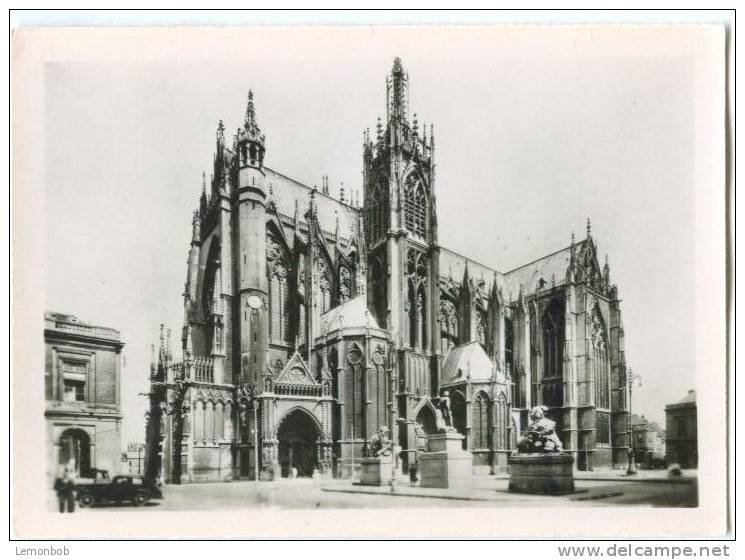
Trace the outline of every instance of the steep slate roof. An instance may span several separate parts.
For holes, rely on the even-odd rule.
[[[321,324],[325,323],[327,333],[342,327],[362,327],[379,328],[377,322],[371,312],[366,314],[367,308],[367,297],[364,293],[351,299],[321,315]]]
[[[305,222],[304,216],[309,206],[311,188],[268,167],[264,167],[266,182],[266,188],[268,195],[268,199],[275,202],[278,213],[291,218],[295,215],[296,200],[300,221]],[[360,210],[316,190],[315,197],[318,218],[323,230],[330,233],[335,232],[337,215],[339,219],[339,237],[346,239],[357,235],[359,222],[358,218]]]
[[[570,261],[571,245],[565,248],[508,272],[503,275],[505,286],[505,299],[510,300],[516,299],[521,286],[524,296],[535,292],[538,286],[538,282],[543,279],[549,287],[553,279],[557,286],[565,283],[567,270]],[[578,255],[583,248],[586,240],[575,242],[575,251]]]
[[[453,347],[448,353],[443,364],[442,375],[442,379],[444,384],[460,381],[465,381],[469,374],[472,381],[486,381],[491,380],[493,366],[491,361],[482,347],[477,341]]]
[[[442,278],[447,278],[452,277],[454,282],[459,283],[462,281],[466,264],[468,262],[468,269],[470,278],[476,281],[483,279],[488,287],[492,285],[494,274],[496,270],[461,255],[451,250],[444,248],[440,248],[440,260],[439,273]]]

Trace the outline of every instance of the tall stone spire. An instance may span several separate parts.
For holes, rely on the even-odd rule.
[[[401,63],[401,59],[397,56],[394,60],[390,78],[387,80],[388,84],[388,99],[389,103],[388,112],[388,120],[398,119],[406,121],[408,108],[408,76],[405,72]]]
[[[253,128],[258,126],[254,101],[253,91],[249,88],[245,120],[245,125],[246,129]]]

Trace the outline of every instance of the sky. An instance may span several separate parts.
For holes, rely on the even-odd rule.
[[[383,34],[367,27],[339,35],[317,31],[288,39],[288,31],[262,31],[255,41],[247,30],[243,48],[225,56],[192,55],[167,60],[137,55],[107,62],[61,61],[45,65],[44,136],[46,258],[46,309],[75,314],[81,320],[120,329],[124,343],[122,378],[123,442],[144,440],[144,418],[151,343],[156,343],[159,323],[171,328],[177,353],[183,314],[182,297],[193,210],[198,203],[202,171],[211,172],[217,122],[221,118],[231,134],[242,122],[249,87],[254,91],[259,122],[267,138],[266,165],[306,184],[318,184],[328,174],[332,193],[362,187],[362,131],[385,113],[385,79],[397,55],[409,73],[411,109],[422,123],[435,125],[439,232],[440,244],[504,272],[568,245],[572,231],[583,237],[588,217],[601,257],[608,253],[612,282],[618,285],[622,303],[627,363],[643,380],[634,393],[634,411],[664,423],[664,405],[680,400],[695,385],[694,186],[695,116],[692,102],[694,65],[666,44],[657,51],[617,48],[600,31],[572,36],[548,33],[537,41],[509,31],[495,36],[481,33]]]

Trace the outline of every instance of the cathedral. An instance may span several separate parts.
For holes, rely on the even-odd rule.
[[[253,94],[249,92],[244,123],[230,139],[221,120],[217,127],[213,171],[208,185],[205,177],[193,224],[183,296],[184,316],[177,357],[172,354],[170,332],[161,328],[160,348],[153,347],[147,429],[149,474],[171,483],[302,476],[350,477],[356,460],[367,455],[371,439],[383,426],[389,427],[400,472],[405,473],[416,459],[416,432],[435,432],[435,409],[439,399],[449,397],[453,424],[473,458],[474,474],[503,473],[532,406],[544,405],[578,470],[626,464],[627,456],[627,405],[624,336],[618,290],[611,280],[607,258],[601,267],[589,221],[583,238],[569,237],[560,250],[505,273],[438,245],[437,192],[435,167],[435,136],[409,112],[408,75],[397,58],[386,81],[386,119],[363,133],[361,199],[354,190],[332,197],[326,176],[319,187],[305,185],[271,168]]]

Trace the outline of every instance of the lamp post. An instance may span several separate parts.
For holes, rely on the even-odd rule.
[[[395,492],[395,487],[398,457],[396,450],[398,446],[397,410],[396,395],[397,367],[397,361],[400,333],[393,334],[392,329],[389,322],[387,342],[387,353],[386,362],[388,370],[391,403],[390,410],[391,449],[392,457],[391,463],[392,467],[391,476],[391,492]]]
[[[255,484],[258,485],[259,479],[259,441],[258,418],[257,412],[259,399],[258,396],[258,389],[256,385],[246,385],[244,388],[246,397],[251,404],[253,417],[253,428],[251,432],[254,442],[254,466]]]
[[[630,441],[628,442],[628,462],[627,475],[636,475],[637,473],[635,461],[635,445],[633,429],[632,412],[632,392],[634,383],[638,381],[638,386],[641,387],[641,376],[633,373],[633,372],[630,368],[627,373],[627,385],[629,410],[628,412],[627,431]]]

